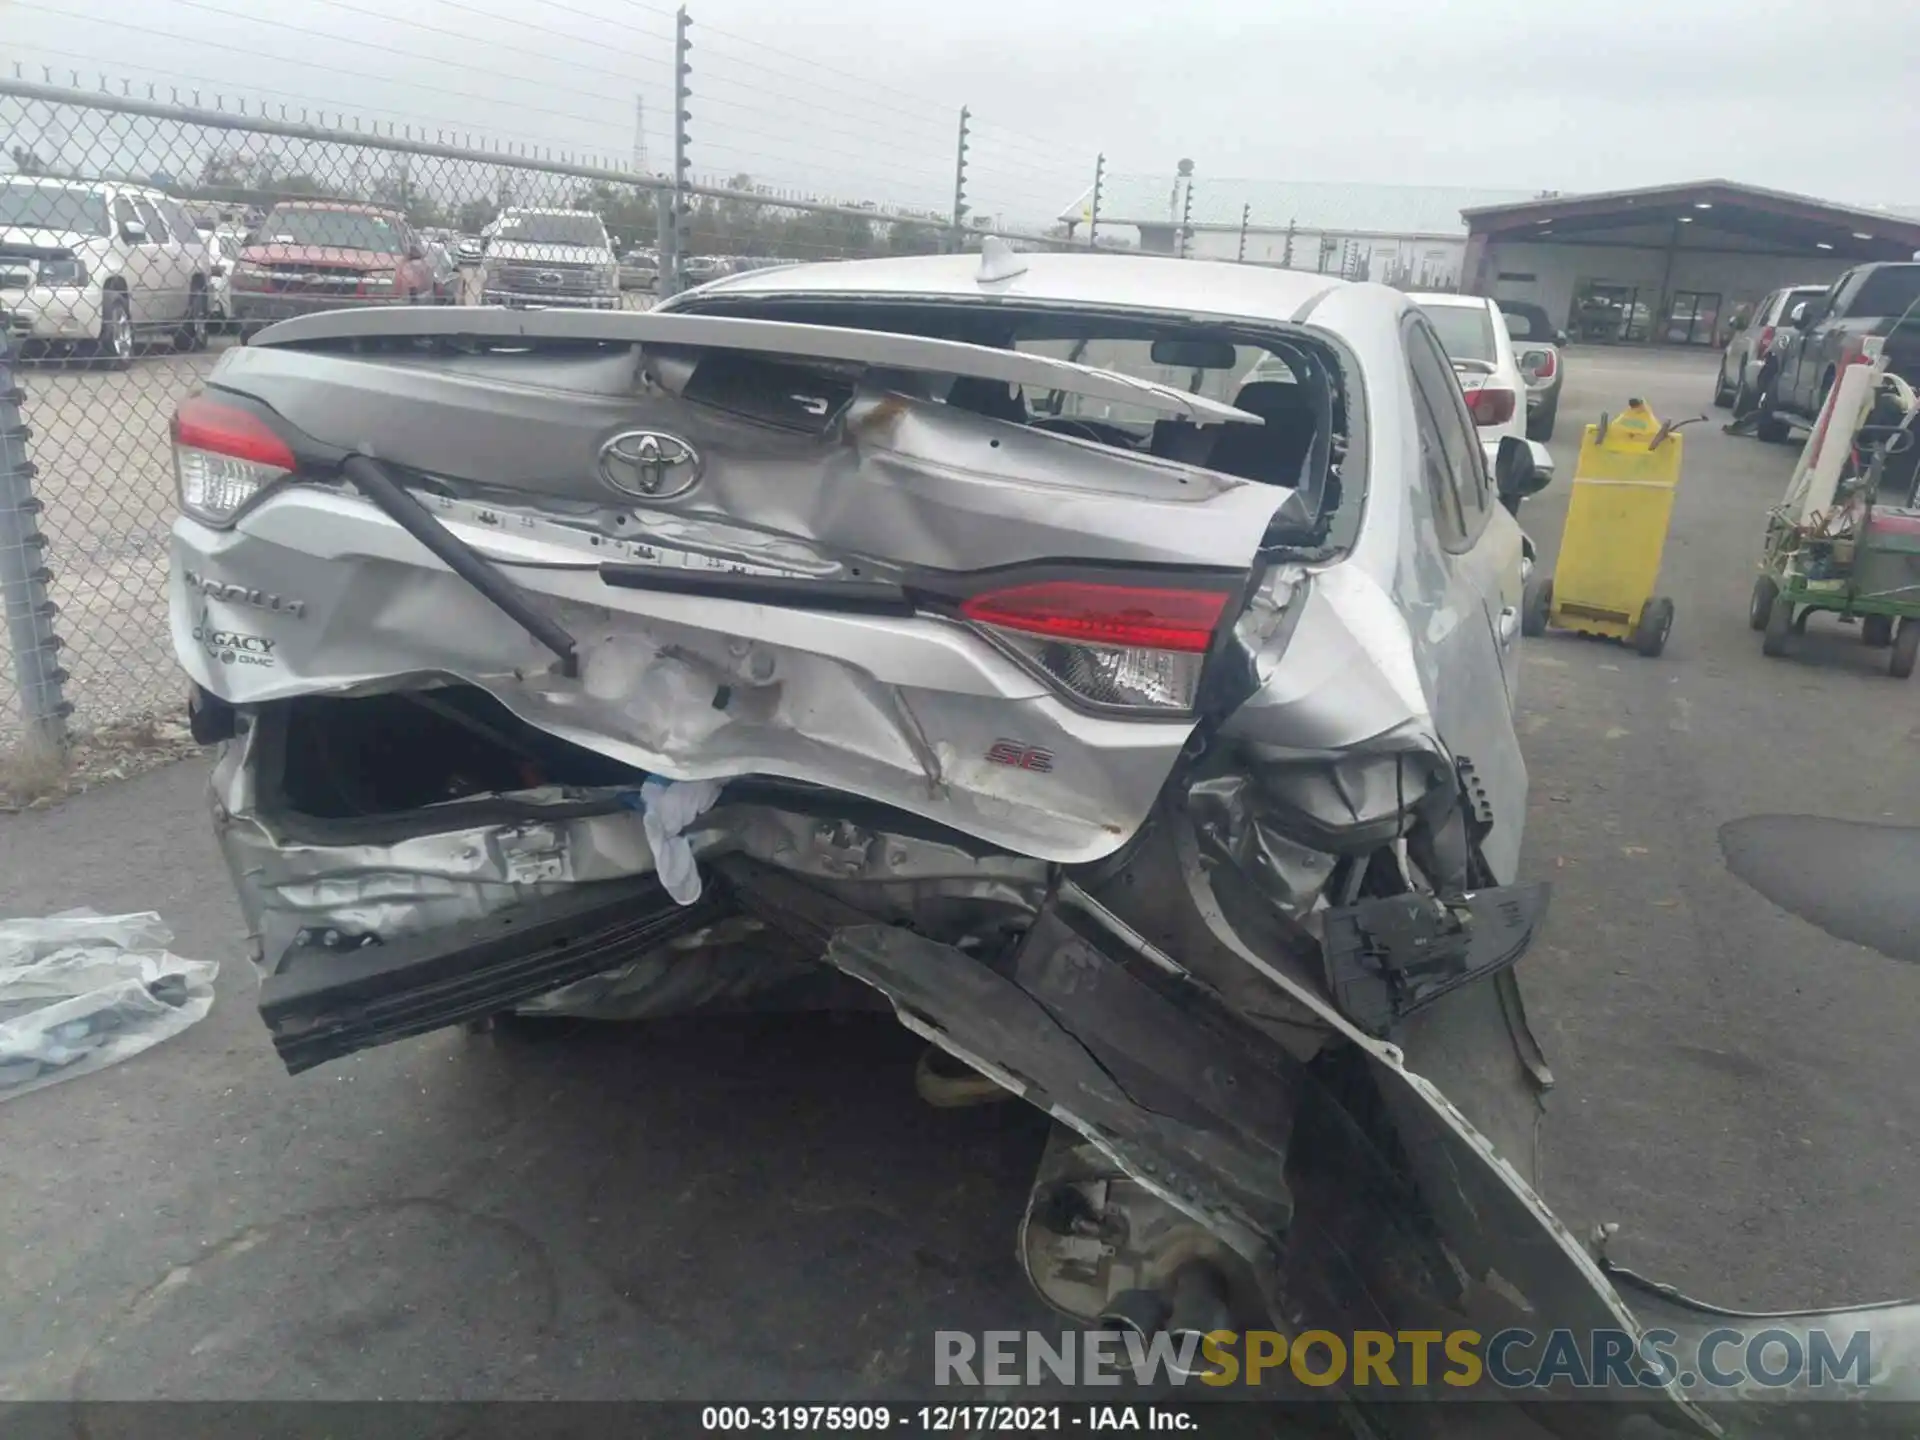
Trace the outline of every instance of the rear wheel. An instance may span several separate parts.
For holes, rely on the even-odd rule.
[[[1889,673],[1892,678],[1905,680],[1911,676],[1915,668],[1916,658],[1920,656],[1920,621],[1913,618],[1902,618],[1899,623],[1893,642],[1889,665]]]
[[[1793,605],[1783,596],[1775,594],[1770,603],[1764,626],[1762,653],[1769,657],[1778,658],[1786,655],[1793,621]]]
[[[1762,632],[1767,626],[1770,613],[1778,593],[1778,587],[1770,577],[1763,574],[1756,578],[1750,599],[1749,616],[1750,629]]]
[[[1867,615],[1862,618],[1861,638],[1865,645],[1875,648],[1884,648],[1892,643],[1894,627],[1893,617],[1883,615]]]
[[[1653,597],[1644,605],[1633,639],[1634,648],[1641,656],[1651,658],[1659,656],[1663,651],[1673,625],[1675,610],[1673,602],[1668,597]]]
[[[1778,443],[1787,439],[1790,433],[1790,426],[1786,419],[1776,412],[1775,382],[1765,382],[1755,405],[1756,414],[1755,435],[1764,442]]]
[[[1546,633],[1550,620],[1552,596],[1552,583],[1551,576],[1528,581],[1524,588],[1521,621],[1522,635],[1528,637],[1539,637]]]
[[[1711,404],[1718,408],[1726,408],[1734,398],[1737,387],[1729,382],[1726,369],[1726,357],[1723,355],[1717,375]]]
[[[196,281],[189,292],[187,317],[174,334],[173,342],[175,351],[185,353],[203,351],[208,345],[209,317],[208,296],[203,284]]]
[[[1557,394],[1547,400],[1539,410],[1528,417],[1526,432],[1529,439],[1543,443],[1551,439],[1554,431],[1557,412]]]
[[[112,290],[103,296],[101,328],[95,351],[95,366],[101,369],[123,371],[131,367],[135,351],[134,331],[128,299],[122,291]]]

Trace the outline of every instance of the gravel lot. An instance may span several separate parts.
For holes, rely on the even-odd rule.
[[[258,1025],[235,912],[204,820],[201,765],[194,761],[88,794],[52,812],[0,819],[0,913],[159,909],[184,953],[223,961],[219,1004],[195,1031],[130,1063],[5,1105],[7,1161],[0,1183],[0,1397],[902,1396],[929,1383],[933,1329],[1043,1324],[1012,1259],[1013,1229],[1043,1133],[1039,1118],[1011,1108],[934,1113],[912,1096],[913,1044],[886,1021],[790,1020],[594,1028],[537,1047],[442,1033],[289,1080]],[[1920,1252],[1906,1240],[1920,1163],[1912,1112],[1920,973],[1791,918],[1733,879],[1720,857],[1718,826],[1757,813],[1904,820],[1920,812],[1913,689],[1888,680],[1852,632],[1819,619],[1794,659],[1764,661],[1744,613],[1763,508],[1781,489],[1794,452],[1694,427],[1665,574],[1679,618],[1663,659],[1564,637],[1528,642],[1522,722],[1533,782],[1526,868],[1556,886],[1548,932],[1521,973],[1559,1083],[1545,1127],[1548,1196],[1570,1225],[1621,1221],[1618,1257],[1714,1300],[1759,1308],[1920,1294]],[[1695,414],[1711,389],[1712,357],[1575,350],[1554,448],[1570,476],[1579,420],[1641,394],[1663,415]],[[1550,566],[1566,497],[1559,485],[1524,511]]]

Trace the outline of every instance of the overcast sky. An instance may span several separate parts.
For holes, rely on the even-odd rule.
[[[943,209],[951,200],[953,131],[963,102],[979,121],[972,149],[972,196],[980,213],[1053,214],[1087,182],[1098,150],[1115,172],[1167,172],[1188,156],[1201,176],[1586,190],[1720,176],[1856,204],[1920,203],[1920,183],[1890,157],[1920,152],[1920,103],[1911,81],[1920,46],[1920,6],[1889,0],[1528,0],[1325,0],[1256,5],[1244,0],[1049,0],[921,6],[860,0],[695,0],[693,159],[699,171]],[[0,60],[38,80],[42,64],[83,74],[247,96],[626,160],[633,148],[635,90],[647,99],[649,162],[662,167],[668,146],[671,6],[608,0],[172,0],[0,0]],[[1830,73],[1819,48],[1836,36],[1841,60]]]

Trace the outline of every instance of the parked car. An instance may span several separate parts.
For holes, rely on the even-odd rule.
[[[1524,440],[1528,421],[1522,399],[1527,390],[1504,319],[1493,301],[1484,297],[1446,293],[1416,293],[1409,296],[1426,315],[1440,339],[1465,396],[1467,405],[1482,440],[1496,442],[1505,435]]]
[[[1569,342],[1565,331],[1553,325],[1543,308],[1526,301],[1500,300],[1495,303],[1502,315],[1526,389],[1526,434],[1533,440],[1544,442],[1552,439],[1564,374],[1562,348]]]
[[[619,262],[619,285],[622,290],[632,289],[651,290],[656,288],[659,276],[659,261],[657,253],[651,249],[635,248],[621,256]]]
[[[508,208],[488,227],[482,275],[483,303],[491,305],[614,309],[620,307],[619,265],[601,217],[591,211],[523,208]]]
[[[84,349],[105,367],[126,369],[141,339],[167,337],[183,351],[203,348],[207,339],[210,262],[206,243],[178,202],[156,189],[120,183],[12,176],[0,179],[0,316],[23,350]]]
[[[462,278],[459,266],[446,242],[430,235],[423,235],[422,244],[433,279],[433,298],[439,303],[447,304],[458,303],[462,298]]]
[[[709,255],[689,255],[682,258],[682,273],[688,284],[703,284],[728,273],[728,257]]]
[[[380,305],[433,303],[436,280],[424,244],[400,211],[366,204],[306,200],[277,203],[247,239],[231,277],[232,307],[243,333],[284,318],[338,309]]]
[[[210,250],[209,260],[208,301],[209,321],[215,328],[224,329],[233,322],[231,291],[232,271],[238,262],[245,243],[245,232],[231,226],[222,225],[204,233]]]
[[[1621,1309],[1608,1281],[1528,1187],[1536,1108],[1514,964],[1543,920],[1545,886],[1516,884],[1527,787],[1513,714],[1524,537],[1505,507],[1543,483],[1545,450],[1508,434],[1491,468],[1429,314],[1387,288],[1208,261],[1009,253],[990,240],[983,253],[796,267],[731,277],[583,333],[569,315],[475,310],[310,315],[225,356],[177,414],[171,624],[199,738],[219,744],[212,815],[262,967],[261,1014],[291,1071],[508,1009],[643,1016],[845,976],[891,999],[912,1028],[1066,1123],[1020,1232],[1035,1285],[1088,1324],[1155,1274],[1139,1245],[1163,1240],[1244,1311],[1344,1329],[1417,1323],[1394,1289],[1355,1285],[1347,1247],[1288,1242],[1301,1166],[1344,1235],[1365,1237],[1370,1277],[1433,1277],[1438,1305],[1485,1329],[1522,1310],[1544,1329],[1589,1297]],[[1114,354],[1225,378],[1279,355],[1289,379],[1238,384],[1224,400],[1047,352],[1111,340]],[[1070,399],[1035,419],[1027,396]]]
[[[1762,439],[1785,439],[1790,422],[1810,423],[1821,411],[1840,367],[1859,356],[1867,338],[1883,338],[1889,371],[1912,384],[1920,384],[1920,262],[1884,262],[1857,266],[1845,272],[1819,295],[1795,304],[1787,311],[1788,326],[1773,339],[1771,376],[1761,397],[1756,432]]]
[[[1746,315],[1736,314],[1732,322],[1732,332],[1724,348],[1715,383],[1713,404],[1722,407],[1731,405],[1737,413],[1743,412],[1759,389],[1761,371],[1792,309],[1825,293],[1828,287],[1820,283],[1782,287],[1769,293]]]

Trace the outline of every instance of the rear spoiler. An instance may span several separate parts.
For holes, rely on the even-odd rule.
[[[1263,423],[1261,417],[1215,400],[1109,370],[1022,352],[913,335],[776,321],[658,312],[622,312],[464,307],[445,308],[379,307],[326,312],[282,321],[263,329],[250,344],[271,347],[356,339],[553,340],[724,349],[861,364],[882,369],[974,377],[1041,390],[1055,390],[1125,404],[1198,423]]]

